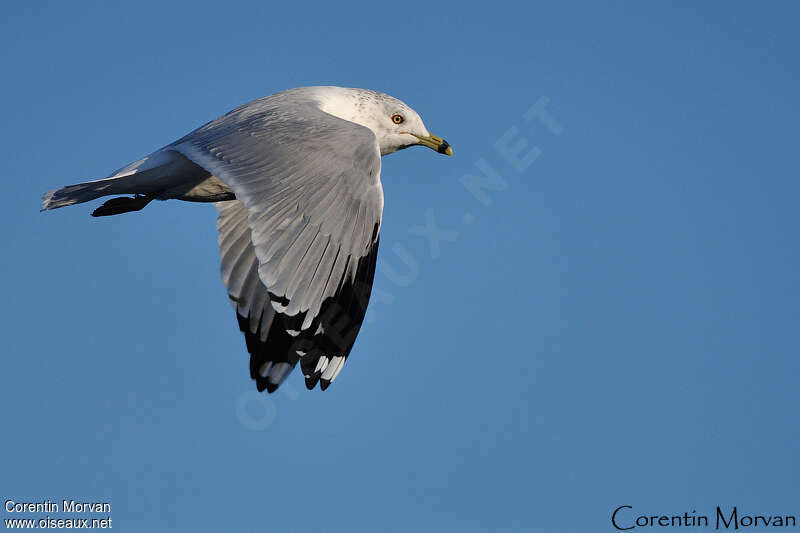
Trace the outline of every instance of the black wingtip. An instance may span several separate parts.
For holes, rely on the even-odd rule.
[[[319,373],[316,374],[305,378],[305,384],[308,390],[312,390],[315,387],[319,380]]]
[[[322,391],[324,391],[330,386],[331,382],[331,381],[323,379],[321,379],[320,382],[320,387]]]
[[[256,387],[258,392],[262,392],[266,390],[270,394],[274,392],[279,387],[279,383],[278,385],[270,383],[265,379],[259,377],[256,381]]]

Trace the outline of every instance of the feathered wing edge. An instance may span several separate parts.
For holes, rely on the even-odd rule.
[[[322,302],[320,314],[312,321],[312,328],[306,331],[315,331],[315,334],[304,341],[309,348],[301,359],[301,365],[307,388],[313,389],[318,381],[323,392],[336,379],[351,351],[365,316],[373,282],[379,245],[379,236],[377,235],[366,256],[358,260],[353,277],[343,277],[334,296]],[[378,231],[377,224],[374,231]]]
[[[270,293],[260,280],[245,207],[238,201],[216,203],[220,215],[217,224],[221,256],[221,274],[236,312],[239,327],[244,335],[250,358],[250,373],[259,391],[274,392],[300,360],[307,388],[312,389],[319,383],[322,390],[326,389],[337,377],[350,353],[364,318],[374,276],[379,239],[377,223],[373,231],[374,242],[364,256],[351,265],[352,257],[343,255],[339,257],[340,250],[331,261],[321,263],[317,269],[327,269],[327,276],[339,275],[339,280],[327,279],[328,284],[335,283],[336,291],[319,305],[319,314],[310,318],[305,311],[291,316],[275,309],[286,309],[289,304],[285,299]]]

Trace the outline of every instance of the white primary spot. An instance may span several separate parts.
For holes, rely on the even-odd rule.
[[[337,377],[343,368],[345,360],[345,358],[344,357],[340,358],[342,359],[339,363],[336,370],[330,379],[332,383]]]
[[[318,373],[324,372],[327,367],[329,363],[329,359],[325,356],[321,356],[319,359],[314,372]]]
[[[330,381],[332,377],[336,372],[343,359],[343,356],[334,356],[331,360],[321,377],[323,379]]]
[[[270,300],[273,309],[279,313],[283,313],[288,307],[275,300]]]

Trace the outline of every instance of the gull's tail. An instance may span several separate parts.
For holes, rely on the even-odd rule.
[[[106,179],[102,185],[97,182],[89,182],[72,185],[48,192],[43,195],[43,202],[41,210],[43,211],[90,201],[109,194],[119,194],[123,191],[110,190],[116,188],[110,179]],[[92,216],[104,216],[139,210],[146,206],[150,201],[156,197],[158,193],[132,197],[120,197],[109,200],[93,212]]]
[[[43,194],[42,211],[86,202],[105,196],[127,194],[135,194],[134,198],[116,198],[108,201],[92,213],[95,216],[104,216],[139,210],[152,200],[197,178],[198,168],[178,153],[168,150],[160,150],[121,169],[106,178],[67,186]]]

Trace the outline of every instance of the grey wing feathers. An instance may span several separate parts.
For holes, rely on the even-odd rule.
[[[309,389],[321,380],[323,389],[336,377],[351,349],[364,316],[374,274],[383,198],[380,182],[380,155],[374,134],[366,128],[328,115],[309,103],[276,111],[266,99],[238,108],[166,148],[181,153],[232,188],[238,201],[218,203],[222,273],[251,353],[251,373],[260,390],[275,385],[259,376],[268,364],[287,363],[290,367],[280,366],[281,380],[302,356],[303,369]]]
[[[298,354],[288,351],[288,347],[294,340],[285,329],[281,319],[271,305],[267,289],[258,277],[258,263],[250,238],[250,229],[247,223],[247,211],[241,203],[235,200],[215,203],[219,214],[217,223],[221,260],[221,275],[236,313],[240,329],[245,336],[247,348],[251,355],[250,370],[251,378],[255,380],[259,391],[266,389],[272,393],[289,374],[298,361]]]
[[[207,125],[168,148],[178,151],[213,174],[233,189],[237,199],[247,208],[261,279],[276,298],[288,300],[285,308],[280,310],[290,316],[306,313],[302,329],[308,328],[322,301],[334,293],[340,271],[351,278],[355,274],[353,261],[347,271],[343,270],[348,257],[358,258],[368,255],[370,246],[376,243],[384,197],[379,181],[380,155],[374,134],[366,128],[331,116],[308,104],[298,104],[293,113],[282,108],[280,114],[267,105],[254,113],[246,106]],[[331,264],[333,276],[317,268]]]

